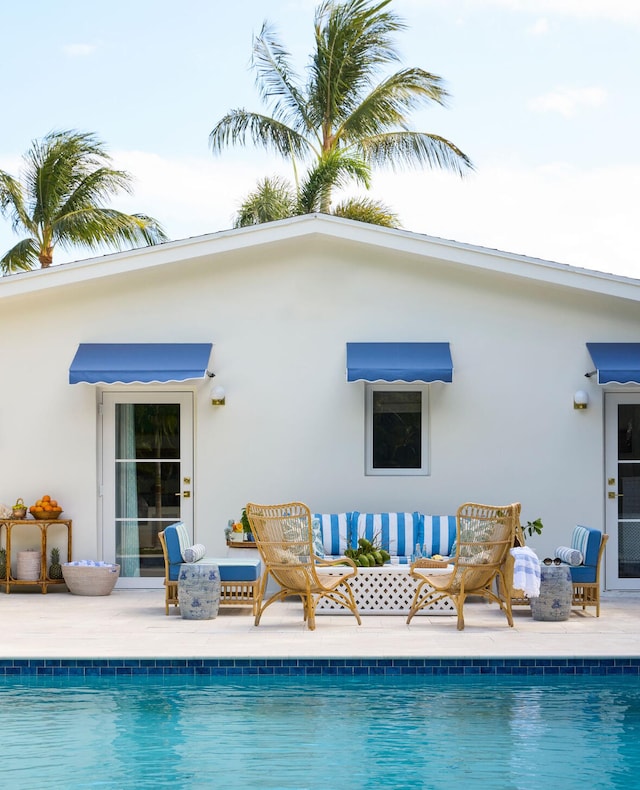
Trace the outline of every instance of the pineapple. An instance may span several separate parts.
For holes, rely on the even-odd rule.
[[[49,578],[52,580],[58,580],[63,578],[62,567],[60,563],[60,553],[58,548],[51,548],[51,561],[49,569]]]

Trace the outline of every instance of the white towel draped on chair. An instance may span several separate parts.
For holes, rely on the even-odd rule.
[[[509,550],[514,559],[514,574],[513,585],[514,589],[522,590],[530,598],[540,596],[540,563],[539,559],[533,550],[528,547],[514,548]]]

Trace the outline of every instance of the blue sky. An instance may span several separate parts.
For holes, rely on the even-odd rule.
[[[451,96],[448,108],[426,108],[413,116],[412,128],[441,134],[455,143],[474,161],[476,172],[464,179],[438,171],[376,171],[370,195],[393,207],[407,230],[633,277],[640,277],[636,238],[640,169],[638,76],[640,72],[640,4],[635,0],[394,0],[390,6],[408,24],[397,40],[404,66],[419,66],[443,77]],[[78,0],[27,0],[2,6],[4,72],[0,134],[0,167],[15,175],[32,140],[55,128],[92,131],[105,141],[116,165],[135,176],[135,194],[117,199],[113,206],[156,216],[174,240],[230,228],[239,203],[261,176],[278,173],[290,177],[290,166],[260,150],[234,148],[214,157],[208,147],[208,134],[225,112],[234,107],[263,110],[249,65],[252,38],[266,18],[276,26],[302,74],[311,48],[313,13],[317,3],[306,0],[244,0],[227,4],[214,0],[113,0],[97,7]],[[17,241],[6,220],[0,220],[0,251],[5,251]],[[70,256],[59,251],[56,263],[88,256],[80,250]]]

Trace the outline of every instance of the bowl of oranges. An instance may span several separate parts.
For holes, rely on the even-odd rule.
[[[35,504],[29,507],[29,512],[35,519],[44,520],[57,520],[63,511],[56,500],[51,498],[49,495],[45,495],[37,500]]]

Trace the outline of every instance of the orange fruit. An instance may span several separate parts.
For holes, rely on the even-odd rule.
[[[49,502],[51,499],[50,495],[45,495],[41,498],[42,500],[42,502]]]
[[[42,506],[36,505],[35,507],[34,505],[34,511],[32,512],[44,512],[44,510]]]
[[[51,499],[49,504],[50,504],[52,508],[58,508],[58,503],[56,500],[52,499]]]

